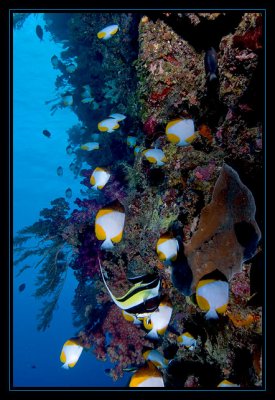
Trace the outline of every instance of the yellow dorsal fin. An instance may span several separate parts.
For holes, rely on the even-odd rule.
[[[112,209],[102,209],[100,210],[99,210],[96,216],[96,220],[104,215],[114,212],[113,211]]]
[[[183,120],[179,118],[174,120],[173,120],[168,123],[166,127],[166,133],[168,133],[168,129],[169,129],[178,123],[182,121]]]

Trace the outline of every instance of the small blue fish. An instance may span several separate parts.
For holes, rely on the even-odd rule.
[[[72,196],[72,190],[69,188],[68,188],[65,193],[65,194],[67,198],[71,198]]]
[[[57,169],[57,174],[58,176],[62,176],[63,174],[63,169],[60,165]]]
[[[49,138],[51,137],[51,133],[47,130],[43,130],[43,135]]]
[[[24,291],[24,290],[26,286],[26,285],[27,284],[23,283],[19,286],[19,290],[20,292]]]
[[[42,42],[43,39],[43,30],[41,26],[39,25],[37,25],[36,28],[36,33],[38,37]]]

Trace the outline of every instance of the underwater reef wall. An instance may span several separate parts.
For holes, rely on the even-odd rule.
[[[245,388],[262,387],[262,297],[258,295],[263,289],[251,278],[264,275],[262,232],[264,232],[262,195],[263,179],[262,127],[263,75],[262,15],[258,13],[228,13],[94,13],[74,14],[68,21],[70,48],[63,53],[63,62],[70,56],[78,56],[78,69],[70,76],[60,68],[74,87],[74,109],[84,127],[73,127],[69,133],[69,144],[75,147],[88,141],[92,132],[97,132],[97,123],[111,113],[123,113],[126,117],[119,132],[100,132],[99,143],[100,149],[92,152],[74,151],[85,192],[75,203],[77,207],[63,222],[62,241],[71,246],[74,252],[70,264],[79,283],[73,303],[75,324],[84,347],[101,360],[110,359],[114,366],[107,373],[116,380],[129,369],[142,367],[146,362],[141,353],[153,348],[170,361],[161,371],[166,388],[214,388],[225,379]],[[131,278],[152,275],[160,279],[160,300],[169,299],[172,311],[168,325],[155,341],[148,336],[148,323],[125,315],[110,296],[110,290],[119,300],[134,287]],[[125,212],[123,235],[108,252],[102,248],[95,231],[96,216],[100,209],[117,199]],[[205,278],[228,286],[228,298],[222,306],[217,319],[208,320],[195,295],[199,284],[205,275],[218,271],[223,278]],[[182,146],[167,140],[167,126],[170,122],[191,119],[195,127],[191,141]],[[94,167],[99,165],[112,171],[110,179],[98,194],[92,190],[90,178]],[[165,260],[158,256],[157,243],[163,237],[178,240],[177,259]],[[119,24],[120,30],[110,41],[100,42],[96,32],[109,23]],[[81,88],[89,83],[95,102],[90,105],[82,102]],[[136,134],[140,151],[136,152],[126,144],[126,136],[132,133]],[[145,150],[160,150],[165,154],[160,163],[146,156]],[[196,345],[182,345],[184,332]],[[47,238],[47,225],[44,221],[40,237]],[[80,165],[85,160],[91,168],[83,170]],[[213,80],[207,70],[210,64],[215,76]],[[48,29],[55,31],[53,22]],[[56,85],[63,86],[61,78]]]

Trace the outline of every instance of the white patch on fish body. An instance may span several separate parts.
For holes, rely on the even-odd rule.
[[[149,377],[146,379],[137,386],[139,387],[164,387],[164,382],[162,377]]]
[[[168,362],[160,352],[156,350],[150,350],[146,352],[143,355],[145,359],[151,361],[157,367],[167,368],[168,364]]]
[[[127,118],[126,117],[126,116],[122,114],[116,113],[112,113],[114,114],[109,115],[109,117],[114,119],[118,121],[119,122]]]
[[[80,147],[82,150],[91,151],[99,149],[99,143],[97,142],[89,142],[87,143],[86,143],[80,146]]]
[[[218,317],[216,310],[221,307],[228,303],[229,297],[229,287],[228,282],[224,281],[214,281],[201,286],[197,290],[197,294],[207,300],[210,308],[208,312],[206,313],[205,318],[208,319],[217,319]]]

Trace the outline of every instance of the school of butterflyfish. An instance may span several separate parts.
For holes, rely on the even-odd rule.
[[[146,339],[158,340],[164,336],[168,328],[173,312],[173,306],[170,300],[161,296],[161,280],[158,274],[154,273],[128,278],[131,288],[119,297],[115,296],[106,280],[101,262],[98,258],[102,280],[112,300],[121,311],[125,320],[147,331]],[[229,296],[229,285],[226,279],[214,274],[210,277],[202,278],[197,285],[195,294],[197,305],[205,314],[205,319],[216,319],[226,312]],[[116,200],[97,211],[94,224],[95,234],[103,250],[109,250],[122,240],[126,218],[126,214],[123,205]],[[169,362],[158,350],[150,349],[143,353],[145,364],[134,371],[128,387],[165,387],[161,370],[168,367]],[[166,137],[169,142],[179,146],[188,146],[195,140],[199,133],[195,130],[194,121],[190,118],[175,118],[167,123],[165,130]],[[179,255],[179,239],[168,232],[156,239],[156,254],[161,261],[172,268]],[[132,149],[135,155],[141,154],[148,162],[162,167],[167,160],[164,151],[157,147],[145,149],[138,145],[138,137],[130,133],[126,139],[127,146]],[[63,368],[68,369],[75,366],[82,352],[83,348],[78,338],[71,338],[64,343],[60,357]],[[94,133],[91,137],[98,140],[103,133],[112,133],[119,129],[126,116],[119,113],[112,113],[98,123],[98,129],[101,133]],[[97,165],[90,178],[90,183],[93,190],[102,190],[108,183],[112,175],[110,170]],[[185,330],[177,335],[177,344],[188,350],[195,350],[197,343],[195,335]],[[119,30],[119,26],[114,24],[104,28],[97,33],[98,40],[110,40]],[[94,100],[91,87],[87,84],[82,86],[81,98],[82,103],[90,103]],[[99,149],[99,141],[80,144],[80,150],[91,152]],[[72,94],[65,94],[62,99],[64,106],[73,105],[73,98]],[[217,387],[232,387],[239,386],[227,380],[223,380]],[[77,67],[74,63],[70,63],[66,69],[68,73],[73,73]],[[57,57],[53,56],[51,61],[55,69],[59,62]]]

